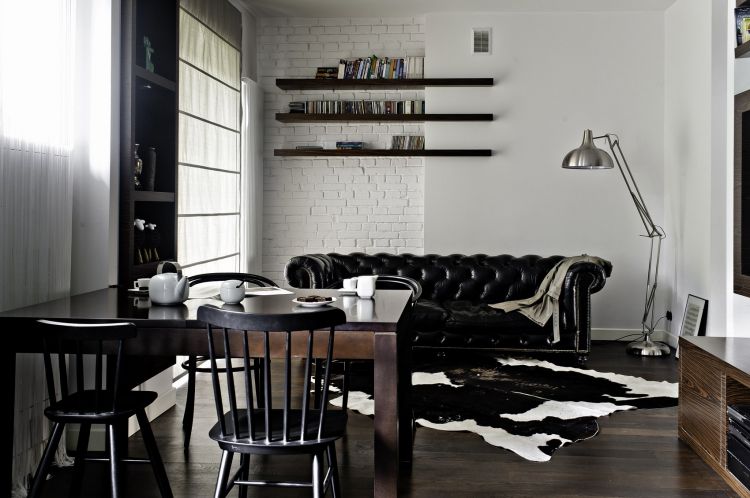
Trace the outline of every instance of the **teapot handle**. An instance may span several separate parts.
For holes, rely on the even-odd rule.
[[[162,261],[158,264],[156,272],[157,274],[166,273],[177,273],[177,278],[180,279],[182,278],[182,270],[180,265],[175,261]]]

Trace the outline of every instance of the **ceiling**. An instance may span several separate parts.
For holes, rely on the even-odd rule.
[[[256,15],[269,16],[310,17],[391,17],[423,15],[429,13],[452,12],[605,12],[628,11],[662,11],[673,4],[675,0],[242,0]]]

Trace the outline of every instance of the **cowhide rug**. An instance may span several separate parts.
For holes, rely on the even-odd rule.
[[[557,365],[543,360],[474,355],[440,361],[433,358],[429,363],[422,360],[414,365],[412,399],[417,423],[422,426],[444,431],[468,431],[478,434],[489,444],[507,449],[530,461],[548,461],[553,453],[560,447],[593,437],[599,432],[596,418],[623,410],[669,407],[677,404],[678,387],[677,383],[649,381],[642,378],[581,368]],[[348,408],[369,416],[374,413],[371,366],[368,375],[352,375]],[[330,400],[333,405],[341,406],[341,396]],[[340,387],[340,378],[334,377],[334,387]]]

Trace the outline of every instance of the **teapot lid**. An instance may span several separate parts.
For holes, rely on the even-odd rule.
[[[162,261],[158,264],[156,272],[157,274],[168,273],[177,273],[178,278],[181,279],[182,277],[182,270],[180,265],[175,261]]]

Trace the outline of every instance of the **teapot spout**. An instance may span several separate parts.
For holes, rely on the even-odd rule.
[[[188,298],[189,292],[188,280],[186,276],[182,276],[182,277],[177,283],[175,287],[175,302],[184,302]]]

